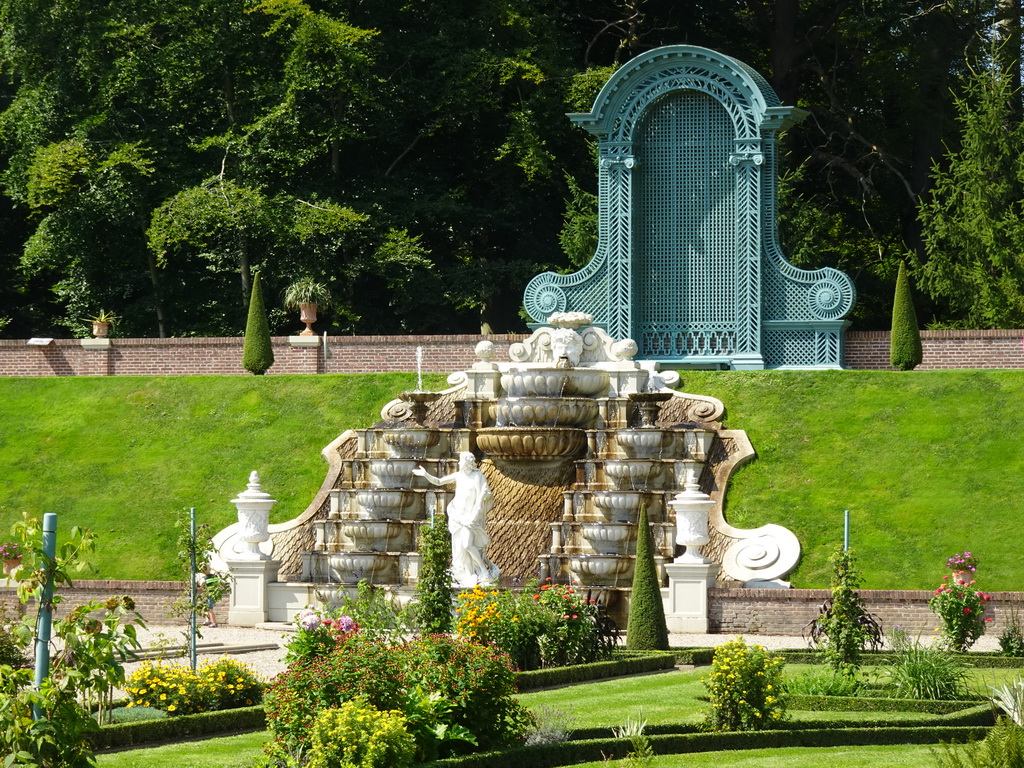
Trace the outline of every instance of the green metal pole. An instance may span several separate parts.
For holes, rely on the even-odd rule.
[[[191,597],[190,626],[189,652],[191,669],[195,672],[197,665],[197,598],[198,600],[196,578],[197,574],[196,551],[196,507],[190,507],[190,536],[189,543],[190,565],[190,593]]]
[[[35,672],[34,686],[37,691],[41,689],[43,683],[48,675],[50,658],[49,649],[52,621],[53,575],[51,566],[56,552],[57,515],[53,513],[45,513],[43,517],[42,544],[46,577],[39,599],[39,610],[36,629]],[[33,719],[38,720],[45,714],[39,704],[33,704]]]

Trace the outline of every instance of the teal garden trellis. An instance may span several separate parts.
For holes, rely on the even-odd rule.
[[[586,311],[615,338],[635,338],[642,358],[689,367],[728,366],[739,370],[771,367],[840,368],[843,360],[843,336],[856,293],[848,276],[834,269],[801,270],[787,261],[778,243],[776,229],[777,166],[776,145],[779,133],[808,115],[802,109],[782,106],[770,85],[748,65],[708,49],[683,45],[662,47],[636,57],[615,73],[601,90],[590,113],[570,114],[570,120],[597,137],[599,152],[599,233],[597,253],[585,268],[572,274],[543,273],[530,280],[524,296],[527,313],[539,324],[555,311]]]

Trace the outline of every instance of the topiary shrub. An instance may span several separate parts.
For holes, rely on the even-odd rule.
[[[667,625],[661,595],[660,584],[654,559],[653,543],[645,504],[640,511],[638,527],[636,555],[628,618],[626,648],[632,650],[668,650],[669,645]]]
[[[253,281],[243,347],[242,364],[244,369],[256,375],[262,375],[274,364],[274,358],[269,327],[260,285],[260,275],[258,271],[253,277]]]
[[[890,341],[890,362],[893,367],[902,370],[911,370],[922,362],[923,356],[920,331],[914,307],[905,265],[901,261],[896,286],[894,300]]]

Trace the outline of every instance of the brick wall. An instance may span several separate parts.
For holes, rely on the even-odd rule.
[[[922,331],[922,364],[915,370],[956,369],[1001,369],[1024,368],[1024,349],[1021,330],[975,330],[971,331]],[[890,332],[886,331],[847,332],[845,347],[845,363],[848,368],[867,370],[893,370],[889,364]]]
[[[80,339],[56,339],[46,346],[29,346],[25,340],[0,340],[0,376],[66,376],[247,374],[241,365],[243,339],[239,337],[218,338],[128,339],[111,339],[109,346],[83,346]],[[495,342],[497,359],[507,359],[508,344],[523,339],[525,335],[502,335],[483,337],[476,335],[441,336],[344,336],[328,338],[326,359],[323,353],[323,339],[314,347],[293,347],[288,336],[273,338],[275,361],[268,374],[354,373],[416,370],[416,349],[422,347],[424,372],[448,372],[465,369],[477,360],[473,348],[484,337]]]
[[[712,589],[709,593],[709,627],[711,632],[723,633],[800,635],[804,627],[817,616],[821,605],[831,595],[829,590],[792,589],[788,590],[762,589]],[[912,634],[933,635],[940,624],[927,605],[933,591],[881,590],[862,590],[858,593],[864,600],[867,610],[880,619],[884,632],[899,625]],[[988,626],[988,633],[998,635],[1014,612],[1024,603],[1024,593],[1020,592],[993,593],[988,610],[994,621]]]
[[[243,339],[239,337],[214,338],[134,339],[110,339],[110,346],[83,346],[80,339],[56,339],[46,346],[29,346],[25,340],[0,340],[0,376],[64,376],[245,374],[241,361]],[[328,336],[326,358],[321,343],[313,347],[293,347],[289,337],[273,338],[275,361],[269,374],[351,373],[416,370],[416,349],[423,348],[423,371],[442,373],[465,369],[476,361],[474,347],[483,337],[495,342],[497,359],[507,359],[508,346],[526,335],[507,334],[484,337],[469,334],[436,336]],[[1024,368],[1021,330],[992,330],[988,331],[922,331],[923,363],[918,370],[968,368]],[[889,369],[889,333],[885,331],[848,332],[846,339],[846,367],[853,369]]]
[[[62,600],[56,611],[58,617],[71,608],[94,600],[101,601],[115,595],[130,595],[136,603],[136,609],[150,625],[185,624],[185,618],[171,617],[171,606],[182,593],[182,583],[174,581],[77,580],[74,587],[59,589]],[[27,607],[19,604],[14,586],[4,586],[0,581],[0,605],[7,610],[9,615],[23,613]],[[215,611],[219,622],[227,622],[228,599],[218,602]],[[33,605],[27,610],[35,610]]]
[[[820,606],[830,595],[829,590],[791,589],[712,589],[709,593],[709,628],[712,633],[755,635],[782,635],[799,636],[806,625],[817,616]],[[103,600],[113,595],[131,594],[146,622],[156,625],[184,623],[183,619],[169,617],[170,606],[180,593],[180,583],[171,581],[77,581],[74,588],[61,590],[63,610],[90,600]],[[898,625],[912,634],[933,635],[939,623],[927,604],[932,591],[861,590],[860,594],[870,612],[880,619],[884,631]],[[990,635],[998,635],[1006,624],[1008,616],[1024,604],[1024,592],[993,593],[989,610],[994,619],[987,630]],[[16,613],[21,611],[13,588],[0,586],[0,604]],[[227,622],[228,600],[223,600],[217,607],[218,622]]]

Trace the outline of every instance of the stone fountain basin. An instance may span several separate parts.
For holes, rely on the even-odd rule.
[[[686,457],[692,459],[703,462],[707,460],[707,456],[716,433],[712,430],[696,429],[691,429],[683,432],[682,435]]]
[[[664,466],[657,461],[648,459],[627,459],[623,460],[609,460],[604,463],[604,472],[606,480],[613,488],[620,490],[634,490],[639,491],[657,489],[663,474]]]
[[[404,551],[412,548],[412,534],[410,525],[398,521],[376,520],[346,520],[338,523],[339,528],[345,536],[352,540],[354,549],[360,551],[375,552],[391,552]]]
[[[378,459],[369,461],[370,467],[371,483],[374,487],[392,489],[408,489],[412,487],[413,479],[413,471],[418,465],[418,461],[414,459]]]
[[[496,427],[476,430],[476,446],[484,453],[493,458],[514,461],[524,460],[543,461],[561,460],[581,454],[586,444],[586,433],[580,429],[532,427]]]
[[[636,538],[636,527],[629,523],[583,523],[580,528],[582,536],[598,554],[611,555],[628,554],[629,544]]]
[[[514,397],[487,404],[487,411],[491,421],[497,426],[537,427],[587,427],[593,424],[598,414],[598,404],[596,400],[585,398],[555,397]]]
[[[412,491],[376,488],[367,490],[360,490],[356,492],[356,501],[363,513],[372,519],[383,520],[410,519],[409,509],[416,494]]]
[[[332,582],[347,584],[356,584],[362,579],[377,583],[397,583],[399,579],[399,555],[393,554],[356,552],[340,552],[325,555],[328,574]]]
[[[632,557],[616,555],[595,555],[574,555],[569,558],[569,566],[572,576],[584,586],[627,586],[631,584],[634,561]]]
[[[643,500],[642,492],[634,491],[595,491],[591,498],[591,503],[594,510],[608,521],[615,522],[634,522],[637,518],[640,506]]]
[[[607,371],[596,369],[534,369],[514,370],[502,375],[500,381],[502,390],[510,397],[528,396],[555,397],[580,396],[585,397],[603,396],[607,391],[609,383],[609,375]]]
[[[622,429],[614,433],[616,443],[630,458],[645,459],[652,459],[671,458],[674,435],[672,431],[654,428],[638,428],[636,429]]]
[[[396,458],[414,459],[425,458],[428,449],[438,444],[440,439],[440,433],[436,430],[424,428],[410,428],[406,429],[389,429],[383,431],[383,438]]]

